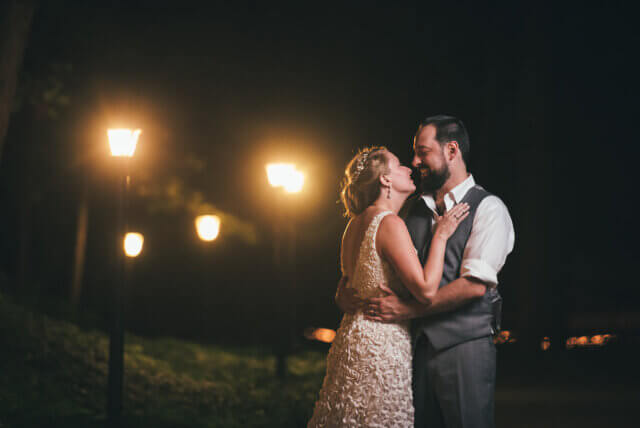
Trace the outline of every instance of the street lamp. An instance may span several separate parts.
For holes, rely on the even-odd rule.
[[[293,214],[290,210],[286,210],[282,194],[295,194],[301,192],[304,185],[305,175],[296,168],[295,164],[287,163],[272,163],[266,165],[267,178],[271,186],[275,188],[282,188],[284,192],[276,192],[276,201],[274,211],[276,215],[274,226],[274,262],[281,277],[281,282],[290,285],[283,291],[291,293],[294,299],[294,303],[291,307],[290,318],[285,328],[286,334],[280,336],[281,341],[276,352],[276,372],[279,378],[283,379],[286,374],[286,357],[295,335],[295,325],[296,319],[295,304],[297,300],[295,296],[296,289],[295,284],[295,272],[296,232]],[[286,232],[288,244],[286,268],[289,278],[284,278],[282,263],[282,239]]]
[[[124,250],[127,257],[134,258],[138,256],[142,250],[144,241],[143,234],[130,232],[125,235],[124,244]]]
[[[196,229],[199,238],[203,241],[209,242],[214,240],[218,237],[220,230],[220,217],[213,215],[203,215],[197,217],[195,221]]]
[[[124,360],[124,331],[123,312],[127,275],[125,252],[118,251],[118,267],[116,273],[117,277],[114,289],[113,322],[110,334],[109,351],[109,362],[107,404],[107,416],[110,426],[119,426],[122,412],[122,407]],[[107,133],[112,157],[117,158],[121,181],[118,192],[117,236],[121,239],[127,231],[127,197],[130,185],[129,162],[134,155],[141,130],[121,129],[109,129]],[[130,253],[138,255],[142,247],[142,235],[137,234],[125,237],[125,250],[134,243],[140,248]]]
[[[211,264],[209,259],[211,246],[210,243],[216,239],[220,232],[220,217],[213,215],[200,215],[195,220],[195,225],[197,234],[203,247],[201,251],[202,256],[201,267],[200,271],[202,275],[202,279],[199,291],[201,307],[199,311],[200,317],[200,322],[203,327],[205,326],[205,314],[207,314],[206,306],[208,301],[207,296],[207,291],[211,285],[210,266]]]
[[[140,129],[133,130],[129,129],[109,129],[107,132],[108,135],[110,148],[112,156],[117,157],[133,157],[137,144],[138,138],[141,133]]]
[[[304,183],[304,174],[296,169],[294,164],[286,163],[273,163],[267,164],[266,168],[268,180],[272,187],[282,187],[288,193],[297,193],[302,190]]]

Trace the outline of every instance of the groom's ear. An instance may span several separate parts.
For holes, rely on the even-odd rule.
[[[457,140],[453,140],[446,143],[446,153],[450,160],[454,160],[452,159],[455,158],[457,152],[459,152],[459,146]]]

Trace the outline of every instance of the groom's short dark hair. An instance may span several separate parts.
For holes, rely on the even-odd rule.
[[[431,116],[421,121],[415,135],[414,140],[418,137],[421,131],[428,125],[433,125],[436,129],[436,139],[441,146],[448,142],[453,141],[457,141],[465,165],[469,165],[470,149],[470,143],[468,134],[462,121],[454,116],[440,114],[440,115]]]

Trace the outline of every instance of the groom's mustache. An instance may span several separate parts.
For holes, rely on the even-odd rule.
[[[427,166],[421,165],[416,168],[420,175],[422,176],[427,174],[431,171],[430,170]]]

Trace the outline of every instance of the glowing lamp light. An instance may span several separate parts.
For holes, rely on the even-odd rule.
[[[125,254],[129,257],[137,257],[141,252],[143,247],[144,239],[143,235],[139,233],[127,233],[124,240],[124,246]]]
[[[551,346],[550,338],[545,336],[542,340],[541,343],[541,348],[543,351],[547,351]]]
[[[218,236],[220,231],[220,218],[216,216],[212,215],[204,215],[196,218],[195,223],[197,232],[200,239],[207,242],[215,240]]]
[[[297,193],[302,190],[304,183],[304,174],[296,169],[294,164],[284,163],[273,163],[266,166],[268,180],[271,186],[276,187],[283,187],[286,192],[291,193]]]
[[[296,170],[291,173],[288,180],[284,185],[284,190],[289,193],[297,193],[301,191],[303,187],[304,183],[304,174],[301,172]]]
[[[107,132],[112,156],[117,157],[132,157],[135,152],[138,139],[142,131],[139,129],[134,130],[128,129],[109,129]]]
[[[334,330],[322,328],[318,328],[320,329],[316,329],[314,336],[315,336],[316,340],[321,341],[327,343],[332,343],[335,338],[336,334]]]
[[[494,344],[504,344],[506,343],[511,344],[516,342],[517,340],[514,336],[511,331],[507,330],[502,330],[493,338]]]
[[[295,171],[295,164],[277,163],[274,164],[268,164],[266,167],[267,172],[268,180],[271,186],[275,187],[279,187],[284,186],[287,181],[288,177]]]
[[[566,341],[566,349],[572,349],[581,347],[590,348],[596,348],[601,347],[606,345],[610,342],[615,340],[617,336],[610,334],[597,334],[590,337],[585,336],[577,337],[569,337]]]
[[[582,346],[586,345],[589,343],[589,339],[585,336],[581,336],[576,339],[576,343],[577,345]]]
[[[308,327],[310,328],[305,329],[304,335],[307,339],[311,340],[315,340],[327,343],[332,343],[336,335],[336,331],[331,329],[321,328]]]

